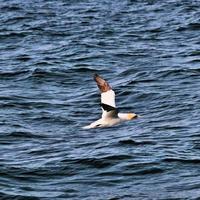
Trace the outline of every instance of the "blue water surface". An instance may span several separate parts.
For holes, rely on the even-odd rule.
[[[160,199],[164,200],[200,199],[200,94],[200,1],[194,0],[168,0],[164,1],[154,0],[125,0],[121,1],[97,0],[0,0],[0,9],[1,13],[0,22],[0,195],[1,199],[32,200],[63,200],[67,199],[102,200],[124,200],[135,199],[139,200]],[[138,119],[109,128],[88,130],[84,130],[80,128],[101,117],[101,110],[99,106],[100,95],[93,78],[93,73],[98,73],[107,80],[116,92],[116,104],[121,112],[134,112],[142,116]]]

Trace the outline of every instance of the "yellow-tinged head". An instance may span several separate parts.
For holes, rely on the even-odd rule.
[[[134,113],[118,113],[118,117],[122,120],[132,120],[138,117],[138,115]]]
[[[137,118],[137,114],[133,113],[128,113],[127,116],[128,120],[133,120],[131,119]]]

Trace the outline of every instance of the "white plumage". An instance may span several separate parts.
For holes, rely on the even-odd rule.
[[[82,127],[85,129],[87,129],[101,127],[107,127],[112,126],[121,122],[122,121],[131,120],[137,117],[138,116],[134,113],[118,113],[118,111],[115,104],[115,93],[107,82],[102,78],[99,75],[95,74],[94,76],[94,80],[95,80],[101,92],[101,100],[102,116],[100,119],[94,122],[87,126]]]
[[[117,107],[115,105],[115,92],[113,90],[109,90],[106,92],[101,93],[101,103],[103,103],[109,105],[113,107]]]

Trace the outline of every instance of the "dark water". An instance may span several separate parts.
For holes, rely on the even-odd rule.
[[[89,200],[166,199],[200,199],[200,55],[200,1],[190,0],[168,0],[164,1],[152,0],[126,0],[122,1],[114,0],[81,0],[42,0],[38,1],[34,0],[0,0],[0,154],[0,199],[32,200],[43,199],[85,199]],[[100,117],[99,98],[98,90],[92,78],[94,73],[98,73],[107,79],[116,91],[118,108],[123,112],[133,111],[143,116],[134,121],[121,124],[112,128],[89,130],[82,130],[81,127]]]

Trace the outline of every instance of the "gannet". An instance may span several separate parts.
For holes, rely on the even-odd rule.
[[[107,81],[106,81],[101,77],[97,74],[94,74],[94,80],[96,81],[97,85],[100,90],[101,94],[101,105],[100,103],[102,110],[102,116],[99,120],[95,121],[87,126],[82,127],[85,129],[88,129],[100,127],[109,127],[117,124],[123,121],[131,120],[137,118],[138,116],[137,114],[133,113],[119,113],[117,107],[116,109],[115,100],[115,93],[110,86]]]

